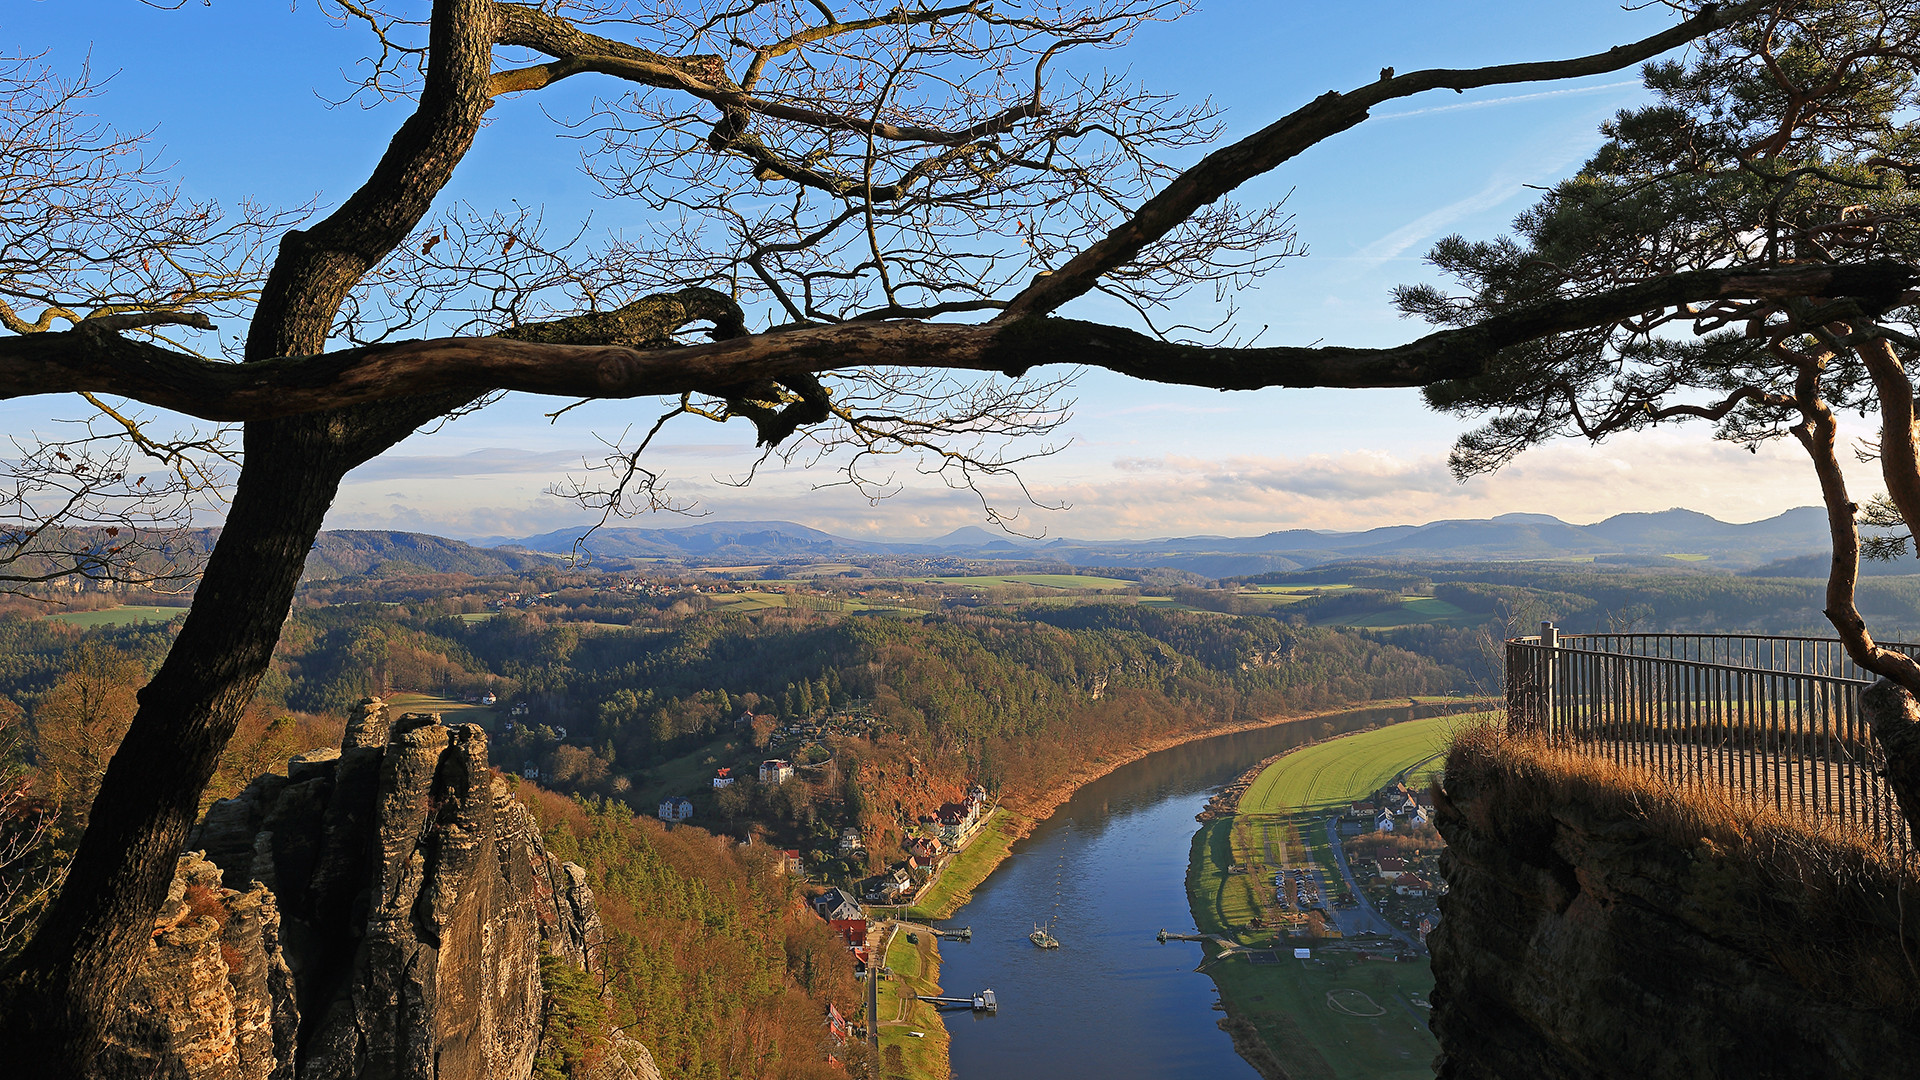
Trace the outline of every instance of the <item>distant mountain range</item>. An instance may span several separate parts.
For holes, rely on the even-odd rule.
[[[1607,563],[1675,565],[1688,561],[1745,572],[1786,559],[1797,577],[1825,571],[1818,557],[1828,544],[1824,513],[1816,507],[1801,507],[1752,524],[1730,524],[1688,509],[1621,514],[1591,525],[1573,525],[1548,515],[1515,513],[1488,519],[1462,519],[1343,532],[1294,529],[1247,537],[1195,536],[1138,540],[1024,539],[970,526],[930,540],[853,539],[785,521],[703,522],[675,528],[602,527],[584,541],[583,549],[600,560],[649,559],[700,565],[856,557],[1015,559],[1059,562],[1074,566],[1170,567],[1215,577],[1289,570],[1344,560],[1471,561],[1578,559]],[[476,541],[472,549],[455,541],[437,541],[509,561],[518,553],[571,553],[586,529],[573,528],[522,538],[495,537]],[[1897,572],[1920,572],[1920,563],[1886,567]],[[412,558],[396,540],[393,558]],[[405,537],[418,534],[322,534]]]

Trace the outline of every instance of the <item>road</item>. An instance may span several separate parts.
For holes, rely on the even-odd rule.
[[[869,946],[869,953],[867,983],[867,1039],[870,1047],[878,1054],[878,1037],[879,1019],[877,1007],[878,987],[881,977],[881,968],[885,966],[885,961],[896,925],[888,922],[885,935],[877,953]],[[869,944],[873,940],[870,933]]]
[[[1344,935],[1352,936],[1356,933],[1375,933],[1389,936],[1414,949],[1419,948],[1410,937],[1392,925],[1374,909],[1354,878],[1348,865],[1342,843],[1337,833],[1338,815],[1326,820],[1328,841],[1337,867],[1349,891],[1358,903],[1358,907],[1335,914]]]

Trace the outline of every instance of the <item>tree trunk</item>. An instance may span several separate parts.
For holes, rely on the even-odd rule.
[[[1861,711],[1886,757],[1884,776],[1897,801],[1901,815],[1914,838],[1920,838],[1920,703],[1910,691],[1889,679],[1883,678],[1861,694]]]
[[[309,551],[345,472],[402,439],[418,425],[462,403],[460,399],[434,398],[409,403],[249,424],[245,436],[245,460],[227,519],[184,626],[158,672],[139,695],[139,711],[104,777],[67,880],[31,942],[0,980],[0,1058],[10,1075],[84,1077],[116,1007],[143,959],[154,916],[163,903],[188,829],[223,749],[271,660]]]

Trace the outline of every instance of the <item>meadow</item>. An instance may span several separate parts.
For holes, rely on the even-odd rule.
[[[885,953],[884,963],[891,973],[883,975],[877,987],[877,1026],[882,1072],[890,1080],[944,1080],[949,1074],[949,1034],[934,1005],[918,1000],[918,994],[939,995],[937,937],[907,925],[895,931]],[[919,941],[908,942],[908,932],[913,932]]]
[[[138,605],[127,605],[117,607],[83,611],[65,612],[48,615],[49,620],[85,629],[149,622],[166,622],[185,614],[188,609],[183,607]]]
[[[446,724],[477,724],[490,731],[498,730],[502,714],[493,707],[478,705],[429,694],[409,692],[394,692],[386,695],[385,700],[389,708],[389,715],[396,718],[405,713],[439,713]]]
[[[1455,732],[1489,716],[1483,713],[1412,720],[1303,747],[1272,762],[1242,796],[1238,814],[1206,822],[1194,837],[1188,875],[1189,899],[1197,928],[1253,946],[1272,948],[1276,963],[1254,964],[1241,957],[1211,960],[1207,966],[1233,1024],[1259,1039],[1289,1077],[1299,1080],[1427,1080],[1437,1046],[1427,1027],[1427,1003],[1434,984],[1430,968],[1425,962],[1395,962],[1373,950],[1336,939],[1293,939],[1277,928],[1279,907],[1268,902],[1271,874],[1282,865],[1318,864],[1326,881],[1339,881],[1325,823],[1330,813],[1370,794],[1404,773],[1410,785],[1423,783],[1441,768],[1442,757]],[[1293,958],[1295,946],[1311,947],[1312,959]]]
[[[1341,806],[1369,795],[1402,771],[1412,768],[1408,783],[1422,783],[1441,768],[1441,756],[1456,729],[1486,720],[1490,714],[1476,713],[1413,720],[1312,745],[1283,756],[1262,772],[1241,798],[1240,814],[1273,814]]]

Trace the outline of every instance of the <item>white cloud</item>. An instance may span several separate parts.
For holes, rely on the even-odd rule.
[[[1819,501],[1817,487],[1798,449],[1785,441],[1762,447],[1757,455],[1704,438],[1702,432],[1672,431],[1625,436],[1599,447],[1567,441],[1530,451],[1497,475],[1455,483],[1441,454],[1400,454],[1371,450],[1286,456],[1169,454],[1118,458],[1073,476],[1035,472],[1027,478],[1037,500],[1069,507],[1054,513],[1028,506],[1011,484],[989,489],[988,496],[1023,534],[1090,539],[1205,534],[1252,535],[1288,528],[1347,530],[1516,512],[1544,513],[1582,524],[1623,512],[1688,507],[1731,521],[1753,520]],[[816,488],[826,473],[794,469],[766,472],[750,487],[738,490],[694,475],[677,482],[672,490],[717,519],[790,520],[846,536],[896,538],[931,536],[985,522],[978,498],[923,478],[875,505],[847,488]],[[589,514],[541,491],[557,474],[527,474],[346,485],[328,525],[333,528],[397,528],[462,537],[526,536],[589,520]],[[671,529],[696,519],[659,513],[632,523]],[[1868,466],[1856,466],[1857,499],[1879,489]]]

